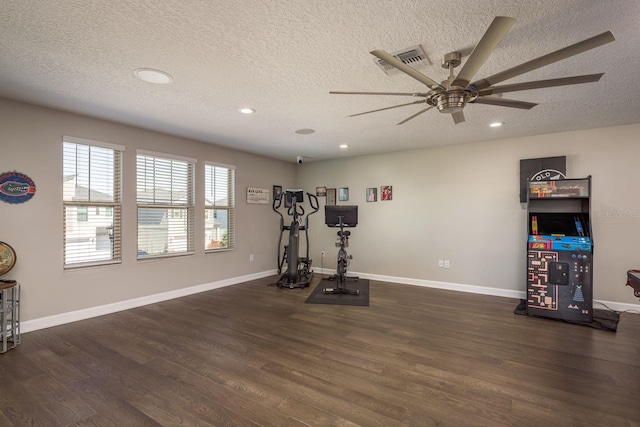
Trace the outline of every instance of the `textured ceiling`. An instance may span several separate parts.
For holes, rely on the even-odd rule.
[[[365,0],[357,1],[259,0],[227,1],[187,0],[40,0],[0,0],[0,96],[165,132],[293,162],[298,154],[314,160],[634,123],[640,122],[640,86],[635,79],[640,69],[640,3],[636,0],[545,0],[515,1],[493,0]],[[539,103],[531,111],[477,104],[465,106],[466,122],[454,126],[451,116],[431,110],[402,125],[395,124],[420,110],[424,106],[410,106],[354,117],[347,115],[412,101],[406,97],[329,95],[329,91],[425,92],[425,86],[404,74],[386,75],[374,62],[371,50],[380,49],[391,52],[421,44],[431,64],[419,70],[436,81],[445,80],[448,72],[439,65],[443,54],[455,50],[470,52],[497,15],[515,17],[517,21],[475,77],[485,77],[609,30],[613,32],[616,41],[504,82],[503,84],[605,72],[600,82],[510,93],[507,98]],[[154,85],[135,79],[133,70],[144,67],[160,69],[174,76],[171,85]],[[257,110],[250,117],[237,112],[244,105]],[[494,120],[506,123],[497,130],[486,126]],[[305,127],[317,132],[305,136],[294,132]],[[337,148],[342,142],[351,145],[346,151]]]

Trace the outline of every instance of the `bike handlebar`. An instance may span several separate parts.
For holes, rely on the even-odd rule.
[[[278,194],[275,194],[273,198],[272,208],[281,218],[281,220],[285,220],[283,216],[278,209],[281,207],[282,203],[283,192]]]
[[[316,196],[308,192],[307,191],[307,195],[309,199],[309,203],[311,207],[314,211],[308,214],[310,215],[317,212],[319,209],[319,205],[318,200]]]
[[[278,209],[282,206],[282,199],[284,198],[285,192],[273,195],[273,203],[270,205],[274,212],[281,216],[283,216]],[[320,210],[320,204],[318,203],[318,199],[315,194],[307,193],[307,197],[309,198],[309,204],[313,210],[313,212],[309,212],[308,216],[317,212]],[[296,204],[296,208],[300,207],[300,211],[296,212],[298,216],[303,216],[305,211],[302,204]],[[287,213],[292,216],[291,207]]]
[[[279,210],[282,205],[282,201],[285,195],[285,192],[281,192],[283,193],[275,194],[273,198],[272,209],[283,219],[285,218]],[[307,196],[309,201],[310,206],[313,211],[308,213],[306,217],[319,211],[319,203],[317,198],[314,194],[307,192]],[[305,210],[302,204],[296,204],[296,212],[292,211],[293,206],[289,207],[286,213],[291,216],[298,217],[304,216]]]
[[[289,207],[287,212],[289,216],[294,216],[295,218],[300,217],[304,215],[305,211],[303,206],[296,203],[295,208],[296,206],[295,216],[292,210],[293,208],[293,206]]]

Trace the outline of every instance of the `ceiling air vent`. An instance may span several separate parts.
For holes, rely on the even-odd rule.
[[[426,55],[420,45],[416,46],[391,53],[391,55],[396,57],[404,63],[415,68],[419,66],[425,67],[428,62]],[[384,61],[375,57],[374,62],[388,75],[392,75],[401,72]]]

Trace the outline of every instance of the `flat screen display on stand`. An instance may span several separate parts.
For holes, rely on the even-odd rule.
[[[584,213],[569,213],[562,212],[558,213],[539,213],[531,214],[531,218],[537,225],[537,232],[532,229],[530,234],[565,236],[574,236],[589,237],[588,214]]]
[[[285,200],[286,206],[291,206],[293,202],[293,197],[294,199],[295,197],[297,205],[299,203],[303,203],[304,199],[304,191],[300,189],[286,189],[285,194]]]
[[[325,225],[332,227],[336,227],[340,226],[340,217],[342,217],[342,221],[343,227],[355,227],[358,222],[358,205],[325,205]]]

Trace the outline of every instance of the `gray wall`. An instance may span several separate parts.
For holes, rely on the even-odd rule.
[[[16,267],[2,278],[15,278],[22,283],[22,321],[27,321],[122,302],[221,281],[269,273],[275,270],[279,220],[268,205],[246,205],[246,186],[269,188],[274,184],[313,191],[318,186],[350,188],[350,201],[338,203],[360,205],[360,225],[353,231],[350,250],[354,257],[350,270],[378,277],[398,278],[408,282],[457,284],[514,291],[524,291],[525,209],[518,201],[519,159],[566,155],[570,177],[593,176],[593,225],[595,245],[595,299],[631,304],[639,303],[629,287],[624,287],[626,270],[640,266],[636,241],[640,238],[640,199],[636,196],[640,173],[636,160],[640,158],[640,125],[635,125],[451,146],[297,165],[144,130],[0,98],[0,172],[17,170],[30,176],[38,186],[35,198],[18,206],[0,202],[0,239],[12,245],[19,255]],[[237,165],[237,247],[234,251],[204,254],[201,232],[197,232],[195,256],[140,262],[136,259],[135,154],[137,148],[198,158],[197,173],[201,177],[205,160]],[[69,135],[125,145],[124,167],[123,262],[119,265],[64,271],[62,262],[62,135]],[[323,213],[310,217],[311,253],[315,267],[335,268],[335,230],[325,227]],[[393,201],[365,202],[365,188],[393,185]],[[197,199],[196,224],[203,223],[202,199]],[[437,259],[450,259],[451,269],[438,268]],[[322,249],[328,253],[323,261],[320,256]],[[196,192],[203,185],[199,177]]]
[[[202,143],[108,122],[22,103],[0,99],[0,172],[17,171],[30,176],[37,186],[36,195],[28,202],[14,205],[0,202],[0,240],[9,243],[18,253],[17,265],[2,279],[18,279],[22,287],[22,321],[90,308],[238,277],[264,273],[275,269],[275,248],[278,236],[277,217],[269,205],[246,204],[246,187],[251,186],[271,189],[271,185],[293,186],[295,182],[295,165]],[[204,161],[214,161],[236,165],[236,251],[204,254],[204,232],[196,228],[196,254],[190,256],[140,262],[136,261],[136,218],[135,161],[136,149],[143,149],[198,158],[196,194],[203,189]],[[62,245],[62,135],[68,135],[125,145],[123,173],[123,260],[121,265],[106,266],[64,271]],[[204,221],[203,198],[196,198],[196,226]],[[254,254],[254,262],[249,262],[249,254]]]
[[[298,173],[298,184],[309,192],[319,186],[330,188],[349,187],[351,200],[337,204],[359,204],[359,226],[351,231],[350,252],[354,258],[349,269],[355,272],[417,281],[446,283],[521,291],[525,288],[526,207],[519,202],[519,159],[567,155],[567,176],[577,178],[593,175],[592,223],[595,243],[594,276],[594,299],[637,305],[631,288],[625,286],[627,269],[640,268],[638,244],[640,237],[640,199],[636,196],[640,179],[640,143],[640,125],[625,126],[451,146],[303,164]],[[310,227],[311,256],[315,266],[319,265],[321,251],[326,249],[325,268],[335,268],[335,230],[325,227],[322,214]],[[365,188],[393,185],[393,200],[368,203],[365,198]],[[438,259],[450,259],[451,269],[438,268]]]

